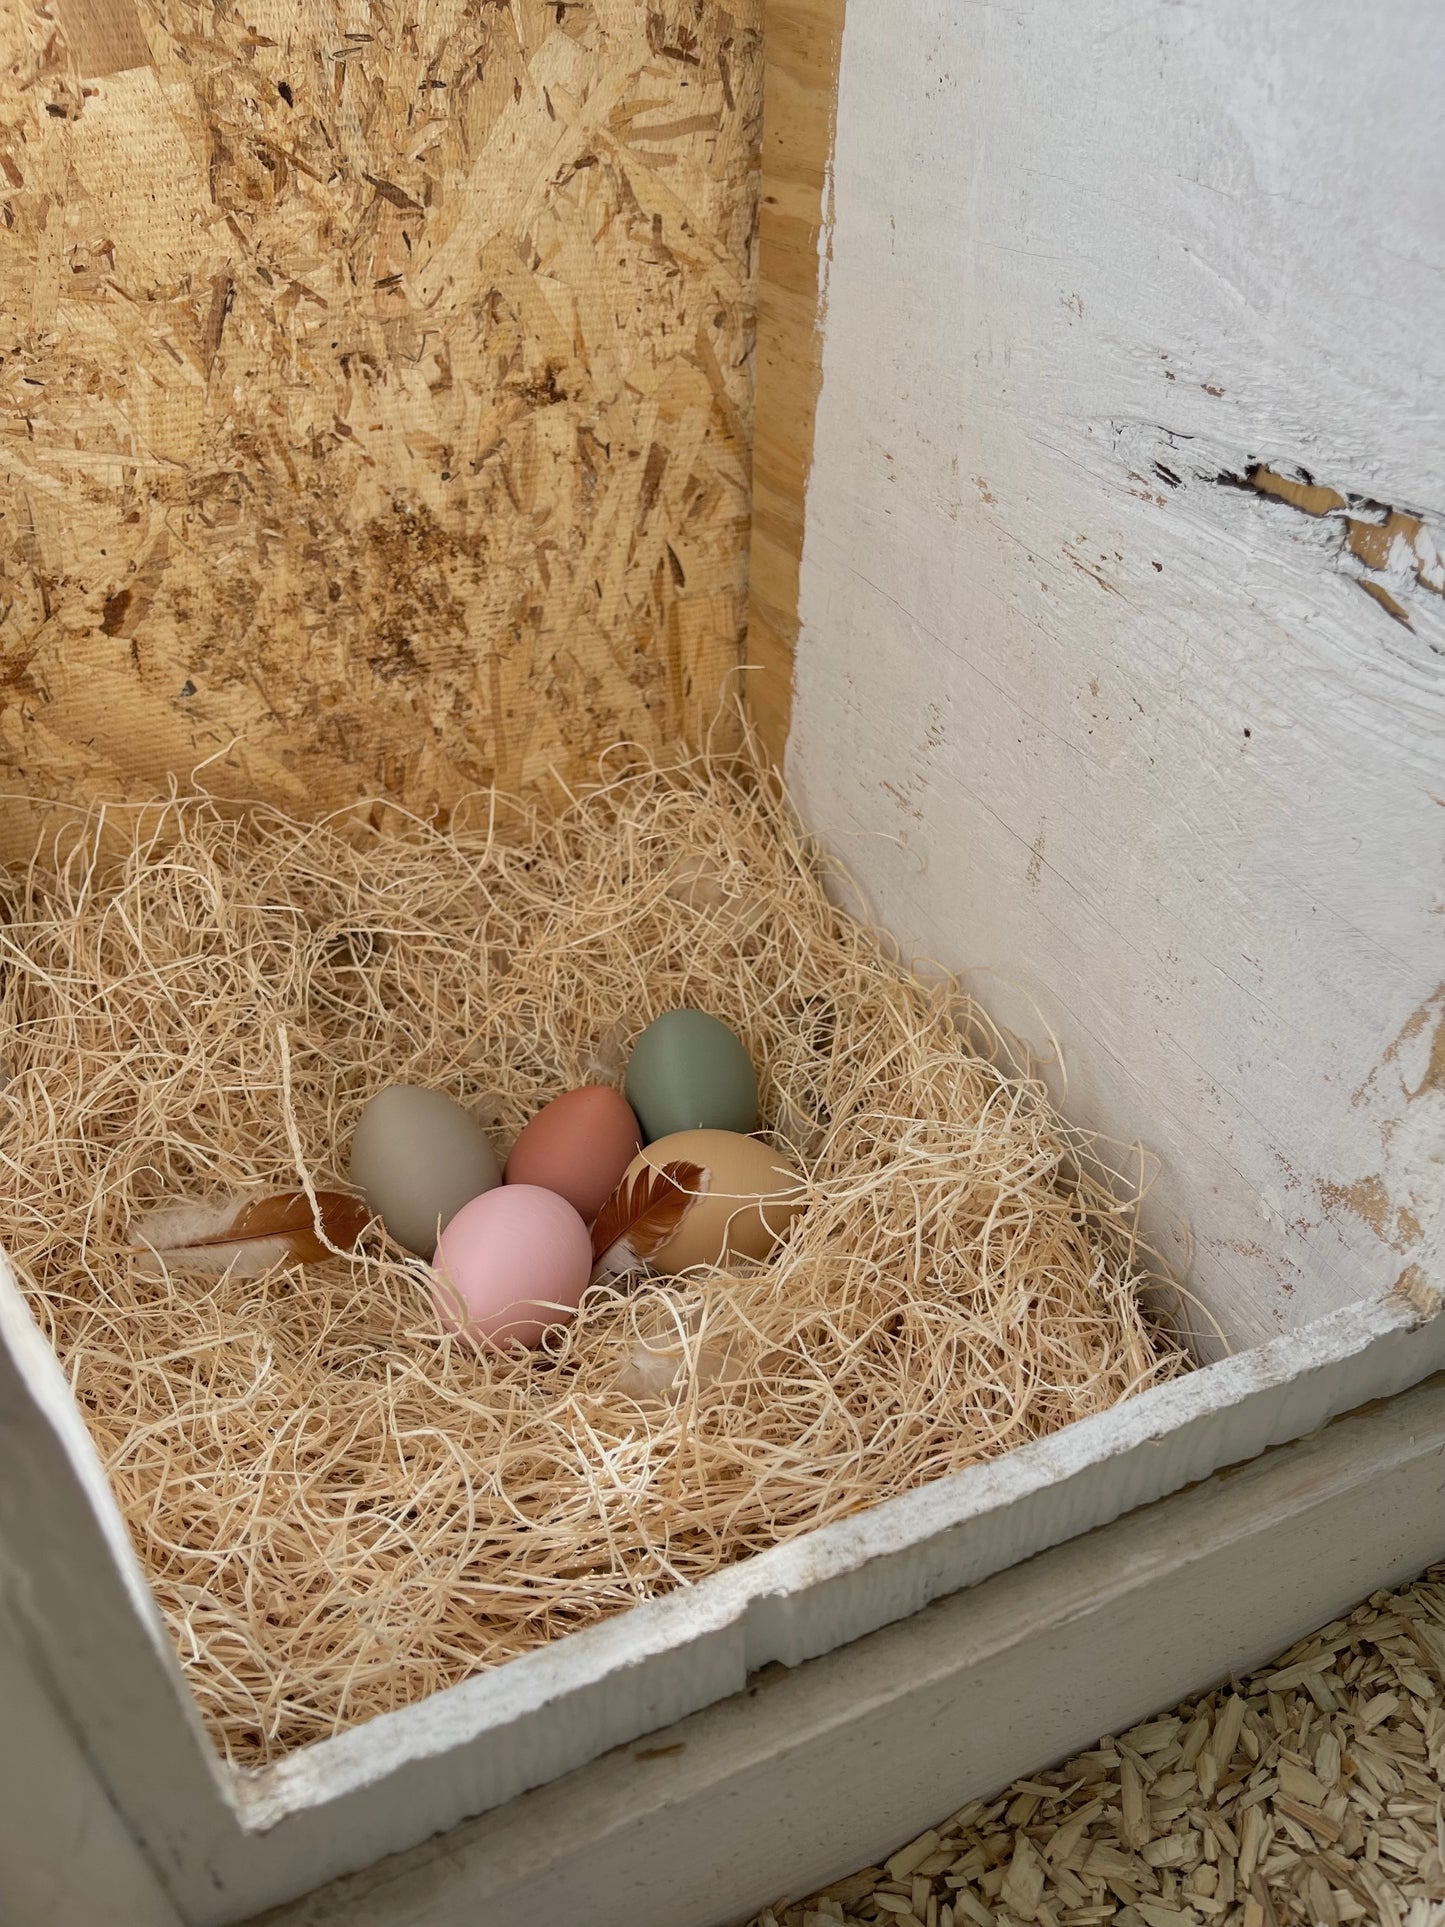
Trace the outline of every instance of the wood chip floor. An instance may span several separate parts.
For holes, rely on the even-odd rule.
[[[748,1927],[832,1927],[865,1922],[887,1927],[1236,1927],[1338,1927],[1358,1921],[1388,1927],[1445,1927],[1445,1565],[1395,1595],[1382,1593],[1299,1643],[1262,1670],[1102,1741],[1057,1769],[1017,1782],[992,1801],[972,1801],[890,1857],[800,1903],[778,1904]]]

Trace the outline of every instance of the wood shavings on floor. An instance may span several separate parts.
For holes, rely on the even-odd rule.
[[[1052,1770],[1018,1782],[992,1801],[973,1801],[891,1856],[798,1905],[778,1905],[749,1927],[844,1927],[869,1921],[888,1927],[1209,1927],[1341,1927],[1360,1921],[1387,1927],[1445,1927],[1445,1565],[1396,1595],[1378,1593],[1348,1617],[1324,1627],[1254,1674],[1143,1723]]]

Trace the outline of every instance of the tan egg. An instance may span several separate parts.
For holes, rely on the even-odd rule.
[[[680,1163],[699,1167],[706,1175],[696,1186],[701,1194],[687,1209],[677,1229],[660,1247],[647,1253],[647,1263],[670,1275],[699,1265],[716,1266],[733,1256],[764,1260],[803,1206],[801,1175],[786,1159],[755,1138],[720,1129],[694,1129],[674,1133],[651,1143],[629,1166],[624,1186],[650,1165],[654,1170]]]

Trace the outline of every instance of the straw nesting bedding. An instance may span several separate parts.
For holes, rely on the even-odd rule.
[[[836,911],[783,803],[748,767],[705,758],[680,769],[632,768],[550,815],[482,796],[439,827],[378,810],[311,824],[186,796],[99,812],[57,810],[29,867],[8,877],[1,994],[10,1080],[0,1104],[0,1242],[67,1372],[211,1733],[233,1761],[259,1764],[889,1496],[1056,1430],[1186,1368],[1185,1355],[1143,1308],[1151,1273],[1131,1202],[1076,1174],[1080,1145],[955,988],[913,975],[877,936]],[[807,1208],[770,1264],[595,1288],[544,1353],[505,1359],[438,1336],[419,1265],[371,1233],[355,1257],[248,1278],[147,1277],[128,1247],[128,1225],[160,1201],[344,1183],[350,1134],[365,1099],[393,1080],[431,1085],[475,1109],[502,1150],[542,1103],[583,1080],[617,1077],[628,1043],[659,1012],[682,1004],[711,1010],[741,1033],[760,1072],[764,1121],[805,1169]]]
[[[888,1859],[795,1906],[769,1908],[748,1927],[1030,1927],[1295,1927],[1349,1927],[1445,1927],[1445,1565],[1395,1595],[1378,1593],[1348,1617],[1323,1628],[1258,1672],[1101,1743],[1057,1769],[1017,1782],[994,1800],[971,1802]]]

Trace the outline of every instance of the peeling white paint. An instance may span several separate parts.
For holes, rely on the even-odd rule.
[[[807,816],[902,941],[969,971],[994,1014],[1035,1044],[1061,1040],[1077,1119],[1159,1153],[1154,1230],[1191,1282],[1240,1345],[1389,1288],[1410,1264],[1439,1277],[1419,1199],[1439,1178],[1428,1127],[1377,1067],[1445,974],[1441,865],[1445,786],[1445,604],[1432,583],[1445,516],[1444,150],[1439,117],[1445,14],[1429,0],[1393,0],[1383,15],[1339,0],[996,7],[921,0],[906,11],[853,8],[844,45],[826,336],[802,575],[802,629],[789,771]],[[1343,509],[1323,518],[1212,478],[1254,464],[1419,515],[1423,531],[1367,569],[1349,547]],[[1374,1176],[1421,1233],[1380,1235],[1359,1184]],[[1409,627],[1363,591],[1366,579],[1402,605]]]

